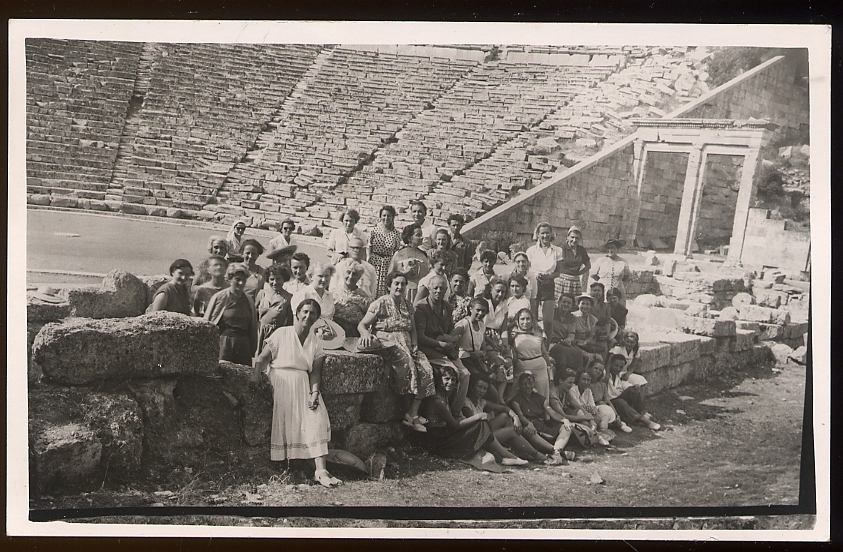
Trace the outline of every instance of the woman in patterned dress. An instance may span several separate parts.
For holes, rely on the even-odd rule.
[[[266,269],[267,285],[257,293],[256,302],[260,324],[257,353],[262,353],[264,343],[277,328],[290,325],[294,322],[290,303],[293,296],[282,287],[292,277],[289,268],[284,264],[274,264]]]
[[[378,276],[377,297],[381,297],[387,293],[388,289],[386,278],[392,257],[402,246],[402,236],[394,227],[394,220],[397,212],[391,205],[384,205],[379,212],[379,221],[370,233],[367,248],[368,261],[375,267]]]
[[[384,280],[390,292],[372,302],[365,316],[358,325],[360,336],[360,347],[369,348],[376,344],[376,340],[387,339],[395,342],[396,346],[382,349],[377,351],[392,367],[391,383],[397,394],[406,396],[409,403],[403,423],[417,431],[426,432],[425,424],[427,420],[419,416],[419,408],[423,399],[436,393],[431,365],[425,354],[418,350],[416,328],[414,320],[414,308],[405,295],[407,277],[397,272],[390,272]]]
[[[332,286],[331,290],[334,296],[335,311],[334,319],[345,331],[347,337],[358,337],[357,326],[365,315],[372,300],[365,291],[360,288],[358,283],[363,273],[363,267],[358,261],[348,260],[341,264],[340,281],[344,284],[340,286]]]

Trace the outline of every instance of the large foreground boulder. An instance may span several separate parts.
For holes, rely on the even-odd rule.
[[[219,331],[216,326],[203,320],[168,312],[156,312],[137,317],[105,320],[71,319],[45,325],[33,341],[32,360],[39,365],[45,377],[57,382],[72,384],[83,384],[101,380],[119,380],[181,374],[211,374],[217,369],[219,349]]]
[[[147,287],[138,277],[116,268],[108,274],[99,288],[71,288],[66,291],[67,300],[70,305],[70,314],[75,317],[96,318],[117,318],[137,316],[144,313],[147,306]]]

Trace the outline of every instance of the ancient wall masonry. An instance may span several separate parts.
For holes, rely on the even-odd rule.
[[[697,242],[702,249],[712,249],[722,245],[728,245],[731,237],[744,158],[740,156],[709,154],[703,174],[703,185],[697,230]]]
[[[647,156],[644,179],[640,195],[641,205],[635,239],[640,246],[649,247],[654,237],[663,240],[676,234],[682,197],[682,193],[688,162],[688,153],[649,152]]]
[[[772,266],[793,271],[810,271],[810,231],[793,224],[785,220],[770,218],[770,211],[766,209],[749,209],[749,222],[744,241],[744,252],[742,256],[745,263],[760,266]],[[770,247],[775,247],[775,258],[770,255]]]

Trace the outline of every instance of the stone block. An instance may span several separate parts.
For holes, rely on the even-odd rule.
[[[788,296],[786,293],[770,289],[759,289],[754,291],[755,301],[757,305],[777,309],[783,304],[786,304]]]
[[[70,306],[72,316],[91,318],[119,318],[136,316],[143,314],[148,304],[147,299],[147,288],[142,281],[135,276],[119,269],[115,269],[108,274],[99,288],[72,288],[65,290]]]
[[[143,204],[132,203],[122,202],[119,208],[120,212],[128,214],[147,216],[147,208]]]
[[[78,204],[78,198],[71,196],[52,196],[50,204],[53,207],[75,208]]]
[[[260,385],[254,393],[249,386],[249,381],[252,371],[251,367],[237,364],[226,361],[219,361],[217,374],[220,378],[219,383],[222,389],[236,400],[242,413],[243,425],[243,439],[249,446],[268,446],[270,442],[272,414],[274,405],[272,385]],[[262,381],[267,382],[264,377]]]
[[[643,307],[656,307],[661,306],[661,300],[658,296],[651,294],[643,294],[636,297],[633,301],[633,305]]]
[[[810,323],[805,321],[801,322],[792,322],[786,325],[783,330],[785,338],[790,339],[795,339],[800,338],[808,332],[810,328]]]
[[[676,365],[692,361],[699,357],[699,350],[700,340],[697,336],[675,333],[666,333],[659,337],[659,341],[670,344],[670,365]]]
[[[379,423],[390,421],[399,421],[403,418],[405,407],[401,398],[392,388],[388,383],[377,386],[375,390],[364,395],[360,415],[362,420],[366,422]]]
[[[360,415],[364,394],[360,393],[352,394],[330,395],[323,395],[330,422],[331,428],[346,429],[360,421]]]
[[[788,358],[794,350],[791,347],[783,343],[777,343],[771,346],[771,350],[776,359],[777,364],[785,364]]]
[[[745,305],[752,305],[755,301],[754,297],[748,293],[741,292],[736,294],[732,299],[732,306],[739,310]]]
[[[681,319],[683,315],[683,311],[675,309],[656,307],[647,308],[637,306],[633,304],[628,307],[629,311],[627,318],[627,328],[636,331],[646,331],[652,328],[680,329],[681,325]]]
[[[141,467],[144,431],[143,422],[139,405],[125,393],[90,392],[81,402],[81,408],[86,425],[94,432],[102,446],[102,463],[107,479],[113,481],[127,481],[134,477]]]
[[[31,431],[29,436],[32,459],[34,486],[38,492],[46,492],[60,485],[66,485],[74,487],[85,486],[97,472],[102,455],[102,445],[92,430],[79,423],[61,423],[57,424],[45,424],[36,432]]]
[[[752,330],[737,329],[736,331],[734,348],[732,350],[736,352],[747,350],[751,349],[756,339],[756,333]]]
[[[758,339],[764,341],[771,341],[781,339],[784,333],[783,326],[778,324],[759,323]]]
[[[727,307],[722,309],[719,314],[719,318],[723,320],[733,320],[737,321],[739,315],[739,311],[734,307]]]
[[[663,367],[653,372],[649,372],[646,377],[648,383],[647,387],[650,395],[658,393],[664,390],[677,387],[691,375],[694,370],[696,365],[696,361],[689,361]]]
[[[700,336],[699,352],[701,357],[707,355],[715,353],[717,349],[717,339],[723,339],[712,337]]]
[[[732,320],[724,320],[684,315],[681,324],[684,332],[698,335],[716,337],[730,336],[735,334],[735,322]]]
[[[754,321],[761,323],[768,323],[772,321],[774,316],[773,309],[754,305],[745,304],[739,307],[740,316],[742,320]]]
[[[51,205],[51,197],[46,194],[27,194],[27,203],[36,205],[47,206]]]
[[[32,358],[42,369],[46,377],[58,382],[73,384],[83,384],[106,379],[123,380],[135,377],[152,377],[175,374],[209,374],[214,372],[218,364],[219,344],[219,331],[216,326],[206,321],[168,312],[155,312],[137,317],[110,320],[70,319],[45,325],[36,337],[33,345]]]
[[[748,330],[754,332],[756,336],[760,335],[761,331],[760,325],[756,322],[745,321],[741,320],[736,320],[736,330]]]
[[[791,316],[789,311],[782,309],[774,309],[772,316],[772,322],[778,324],[784,325],[789,324],[791,320]]]
[[[399,422],[373,423],[361,422],[351,427],[346,431],[345,450],[362,458],[366,458],[378,449],[394,444],[404,438],[405,434],[404,428]]]
[[[327,352],[322,372],[323,387],[322,392],[327,395],[339,395],[351,393],[368,393],[374,390],[377,386],[385,384],[384,375],[385,363],[380,356],[368,354],[354,354],[341,350]]]
[[[70,316],[71,308],[69,303],[61,303],[55,304],[42,302],[38,299],[29,297],[27,300],[27,322],[46,322],[57,321]]]

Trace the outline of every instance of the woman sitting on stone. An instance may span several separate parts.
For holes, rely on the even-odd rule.
[[[373,299],[358,286],[364,270],[359,262],[349,259],[341,263],[341,272],[339,276],[344,284],[332,290],[335,308],[334,320],[343,328],[347,337],[359,337],[357,326],[365,315]]]
[[[170,269],[171,280],[157,289],[152,302],[145,312],[164,311],[175,312],[191,316],[190,286],[193,276],[193,268],[189,261],[182,259],[178,259],[171,264]]]
[[[635,372],[636,368],[641,362],[641,354],[639,350],[639,334],[633,331],[624,332],[623,341],[610,350],[610,359],[612,355],[619,354],[625,357],[626,363],[625,369],[620,372],[621,381],[625,381],[632,385],[642,387],[647,384],[647,380],[642,376]]]
[[[291,273],[288,267],[282,264],[274,264],[266,269],[265,273],[267,280],[267,285],[257,293],[257,300],[256,305],[260,323],[260,327],[258,339],[257,353],[260,354],[267,338],[279,327],[290,326],[293,322],[293,316],[290,302],[293,296],[282,287],[290,279]]]
[[[434,364],[445,364],[453,366],[459,381],[451,406],[452,411],[455,416],[459,414],[468,391],[469,371],[460,363],[456,344],[459,339],[451,335],[454,327],[450,305],[443,299],[447,285],[444,276],[435,276],[429,280],[430,295],[423,301],[415,305],[414,319],[417,333],[418,346],[421,352]]]
[[[375,351],[393,367],[390,382],[396,393],[406,397],[408,403],[403,423],[416,431],[424,432],[426,420],[418,414],[422,400],[435,394],[432,366],[426,356],[418,349],[416,328],[414,320],[414,306],[405,298],[407,279],[402,273],[394,272],[388,274],[384,282],[390,290],[388,294],[380,297],[371,303],[365,316],[357,326],[360,337],[359,346],[365,349],[373,347],[383,340],[394,341],[396,346]]]
[[[250,383],[253,390],[260,381],[261,373],[268,373],[268,378],[273,390],[273,408],[271,438],[271,461],[280,461],[294,459],[314,459],[315,469],[314,481],[326,487],[332,487],[342,483],[327,471],[326,459],[331,432],[328,414],[320,393],[322,385],[321,373],[324,360],[324,353],[319,340],[313,332],[313,325],[321,315],[319,303],[312,299],[305,299],[298,305],[293,326],[279,328],[267,339],[265,348],[256,359]]]
[[[591,376],[591,382],[590,389],[594,403],[598,409],[605,406],[611,408],[614,412],[614,421],[613,425],[622,431],[626,432],[624,420],[621,416],[619,411],[609,397],[608,386],[605,380],[606,372],[601,359],[595,359],[588,370]],[[625,408],[628,406],[624,403],[620,407]]]
[[[316,300],[320,305],[321,317],[332,321],[335,311],[335,301],[333,295],[328,289],[331,278],[335,272],[335,267],[328,263],[313,263],[308,270],[308,277],[311,283],[307,286],[292,295],[291,306],[294,311],[303,300],[308,298]]]
[[[259,324],[255,305],[251,298],[243,291],[250,274],[248,267],[242,263],[231,263],[226,270],[226,279],[230,286],[212,296],[204,315],[205,319],[217,325],[220,330],[220,359],[244,365],[251,365],[257,346]]]
[[[462,412],[464,419],[485,412],[488,416],[489,423],[495,437],[502,445],[510,449],[520,458],[526,461],[554,465],[559,463],[559,459],[553,457],[555,451],[550,443],[539,437],[535,436],[540,444],[540,450],[534,447],[522,434],[522,427],[520,419],[514,410],[507,406],[488,401],[484,398],[490,387],[487,381],[477,377],[472,376],[468,394]]]
[[[202,317],[212,296],[222,290],[229,286],[225,279],[225,274],[229,263],[221,256],[213,255],[205,261],[206,270],[210,278],[209,280],[193,288],[193,311],[196,316]]]
[[[263,288],[266,281],[264,275],[265,269],[256,262],[259,257],[263,254],[264,248],[257,240],[251,239],[247,239],[242,242],[240,252],[244,260],[244,264],[248,267],[249,274],[244,291],[254,302],[256,300],[257,292]]]
[[[576,346],[576,335],[577,319],[572,312],[574,307],[575,300],[574,296],[568,293],[563,293],[559,298],[555,312],[549,352],[550,356],[554,359],[557,369],[568,368],[576,372],[585,369],[591,355]]]
[[[535,377],[529,372],[524,372],[517,378],[518,388],[516,395],[510,400],[509,405],[515,412],[521,421],[522,428],[522,434],[537,450],[546,451],[549,445],[552,449],[551,455],[558,463],[566,463],[562,458],[562,454],[566,460],[573,460],[576,455],[572,452],[564,450],[571,437],[572,425],[568,419],[550,408],[548,398],[535,390]]]
[[[397,271],[405,275],[408,281],[407,292],[407,298],[411,303],[415,302],[419,280],[430,272],[430,263],[428,257],[420,248],[423,238],[423,232],[422,227],[414,223],[405,227],[402,232],[402,239],[405,245],[393,255],[388,268],[389,272]]]
[[[626,358],[619,354],[615,354],[610,357],[608,376],[606,380],[607,386],[607,396],[622,420],[628,424],[641,424],[656,432],[661,428],[660,424],[654,422],[650,414],[646,412],[645,400],[640,386],[632,385],[622,379],[620,373],[626,369]]]
[[[574,387],[577,374],[568,368],[558,371],[555,385],[552,389],[549,404],[552,409],[572,422],[573,426],[572,434],[580,445],[585,448],[593,446],[610,446],[609,441],[616,436],[611,430],[605,430],[602,434],[597,431],[598,426],[594,416],[572,405],[568,399],[570,390]]]
[[[211,257],[216,256],[226,257],[228,250],[228,244],[226,240],[220,236],[216,235],[212,235],[209,239],[207,249]],[[208,271],[208,264],[210,257],[201,263],[198,270],[193,279],[193,286],[198,286],[205,283],[211,279],[211,276]]]
[[[497,461],[506,466],[523,465],[527,463],[510,452],[497,441],[488,422],[488,413],[480,412],[459,420],[454,417],[449,406],[451,395],[456,392],[457,376],[452,366],[437,364],[434,368],[435,394],[425,399],[422,405],[422,411],[428,421],[428,430],[425,434],[412,433],[411,438],[422,447],[439,456],[461,459],[468,459],[481,449],[492,453]]]

